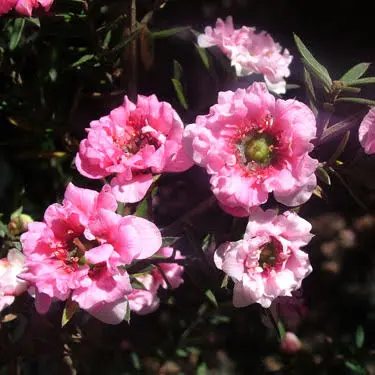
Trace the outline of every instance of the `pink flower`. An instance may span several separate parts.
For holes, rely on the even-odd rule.
[[[304,104],[296,100],[275,100],[263,83],[255,83],[247,89],[239,89],[235,91],[219,92],[218,103],[211,107],[208,115],[198,116],[195,123],[187,126],[184,135],[184,148],[197,164],[206,168],[207,172],[212,175],[210,182],[214,193],[223,209],[234,216],[248,216],[253,208],[267,201],[269,193],[273,192],[276,200],[288,206],[300,205],[309,199],[316,185],[315,170],[319,162],[307,154],[314,148],[310,141],[315,137],[316,131],[315,118],[311,110]]]
[[[287,353],[292,354],[297,352],[302,348],[302,344],[299,338],[292,332],[286,332],[280,344],[280,349],[285,353]]]
[[[139,94],[137,104],[132,103],[126,96],[122,106],[112,110],[110,114],[90,123],[87,138],[81,141],[80,148],[75,160],[78,171],[83,175],[90,178],[97,179],[115,175],[110,182],[117,200],[126,203],[132,203],[142,200],[153,181],[153,174],[158,174],[164,172],[181,172],[191,167],[193,163],[184,153],[181,146],[181,141],[183,133],[183,124],[179,116],[167,102],[159,102],[156,96],[152,95],[148,97]]]
[[[28,283],[22,280],[17,277],[22,271],[24,266],[25,257],[19,250],[15,249],[11,249],[8,253],[7,258],[0,259],[0,312],[6,307],[11,305],[14,302],[15,296],[19,295],[26,291],[28,287]]]
[[[371,108],[362,121],[359,128],[359,139],[360,143],[364,150],[366,154],[375,154],[375,107]]]
[[[279,296],[291,296],[291,292],[299,288],[302,281],[312,270],[307,254],[299,249],[308,243],[312,237],[310,233],[311,225],[306,221],[293,212],[286,212],[278,216],[275,210],[264,211],[259,208],[256,212],[251,215],[243,239],[236,242],[228,242],[221,245],[214,254],[214,259],[216,266],[232,278],[235,284],[234,288],[233,303],[235,307],[243,307],[257,302],[266,308],[270,306],[273,300]]]
[[[161,235],[156,226],[147,220],[132,216],[122,217],[114,212],[118,208],[109,186],[105,186],[100,193],[87,189],[82,189],[69,184],[65,193],[63,204],[54,204],[48,207],[44,216],[44,222],[36,222],[29,224],[28,231],[21,236],[21,242],[27,258],[25,264],[27,270],[19,277],[30,282],[36,289],[36,307],[41,314],[48,311],[52,299],[65,300],[70,298],[91,314],[108,323],[115,324],[121,322],[125,315],[127,305],[126,297],[132,290],[127,272],[119,267],[130,263],[135,259],[142,259],[152,255],[161,247]]]
[[[130,293],[128,297],[130,309],[134,312],[139,315],[145,315],[154,312],[159,307],[160,301],[157,295],[158,287],[159,289],[160,284],[153,274],[148,274],[136,277],[137,280],[142,283],[145,289],[135,289]]]
[[[237,76],[243,76],[250,75],[254,73],[263,74],[268,88],[276,93],[281,94],[286,92],[286,83],[283,77],[288,77],[290,74],[289,66],[292,60],[292,57],[286,48],[283,53],[281,46],[273,40],[271,36],[264,31],[257,34],[255,28],[252,28],[243,26],[239,29],[234,29],[232,17],[227,17],[225,22],[219,18],[216,23],[216,28],[205,27],[205,33],[198,36],[198,45],[203,48],[214,46],[218,46],[228,57],[231,61],[231,65],[235,67]]]
[[[38,8],[40,6],[44,7],[47,12],[52,4],[54,0],[0,0],[0,15],[4,14],[8,12],[12,9],[14,9],[18,12],[22,14],[27,16],[31,16],[34,8]]]

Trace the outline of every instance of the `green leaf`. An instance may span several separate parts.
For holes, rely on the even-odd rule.
[[[131,284],[134,289],[143,290],[147,290],[147,289],[142,282],[141,282],[137,279],[133,277],[132,276],[131,283]]]
[[[206,363],[202,363],[198,366],[197,371],[197,375],[207,375],[208,373],[208,368]]]
[[[177,95],[177,97],[180,103],[185,110],[188,108],[188,104],[186,99],[185,96],[181,82],[179,80],[172,78],[171,80],[172,82]]]
[[[175,27],[177,28],[172,28],[160,31],[155,32],[151,32],[151,37],[155,39],[160,38],[165,38],[169,37],[186,30],[190,29],[190,27]]]
[[[147,218],[148,216],[148,200],[149,199],[145,198],[138,204],[135,212],[134,215],[143,218]]]
[[[286,330],[282,322],[279,320],[277,324],[278,329],[280,338],[282,339],[284,336],[286,332]]]
[[[25,23],[25,18],[17,18],[14,22],[13,32],[12,33],[9,44],[9,48],[10,50],[14,50],[18,45],[20,41],[24,27]]]
[[[350,136],[350,131],[347,131],[341,141],[338,147],[334,153],[329,160],[329,163],[334,163],[340,156],[344,150],[346,146]]]
[[[40,27],[40,22],[39,18],[29,17],[24,19],[26,20],[26,21],[38,27]]]
[[[304,67],[304,79],[307,92],[309,99],[309,104],[315,116],[317,116],[318,112],[316,105],[316,98],[315,91],[311,78],[311,76],[308,70]]]
[[[110,30],[106,33],[105,37],[103,41],[102,48],[104,49],[108,49],[109,44],[112,36],[112,30]]]
[[[298,49],[302,56],[302,60],[310,72],[322,83],[326,90],[329,90],[332,84],[332,81],[328,72],[326,68],[317,61],[298,36],[294,33],[294,39],[296,43]]]
[[[206,297],[217,307],[218,307],[218,304],[215,296],[211,290],[209,289],[207,289],[205,293]]]
[[[322,167],[318,167],[316,171],[316,175],[320,181],[321,181],[327,185],[330,186],[331,184],[331,180],[329,175],[326,170]]]
[[[351,81],[356,80],[362,76],[364,74],[365,74],[371,64],[372,63],[359,63],[347,71],[339,80],[345,82],[347,85],[349,81]]]
[[[301,59],[306,68],[315,78],[322,86],[326,92],[330,92],[331,88],[331,83],[333,82],[329,80],[315,67],[317,66],[310,65],[308,64],[306,59],[303,58]]]
[[[209,62],[209,58],[207,52],[208,51],[204,48],[199,47],[195,42],[194,45],[203,63],[207,70],[210,66]]]
[[[182,237],[177,237],[167,236],[162,238],[162,247],[167,247],[172,246],[176,242]]]
[[[131,313],[129,301],[127,300],[126,312],[125,313],[124,319],[129,325],[130,321]]]
[[[362,348],[362,347],[364,343],[365,336],[363,328],[360,324],[357,328],[356,332],[355,341],[356,346],[358,349]]]
[[[67,323],[68,323],[74,314],[78,309],[79,306],[77,302],[73,301],[69,298],[66,302],[65,306],[63,311],[61,324],[63,328]]]
[[[120,50],[133,40],[133,39],[137,37],[141,30],[142,30],[143,26],[139,26],[129,35],[126,37],[119,43],[109,51],[107,52],[110,53],[116,52],[119,50]]]
[[[370,106],[375,106],[375,101],[373,100],[363,98],[347,97],[343,97],[335,100],[335,102],[350,102],[355,103],[362,104]]]
[[[95,58],[95,55],[91,54],[89,54],[82,56],[80,59],[71,65],[72,68],[75,67],[79,66]]]
[[[173,60],[173,75],[174,79],[175,79],[180,81],[182,76],[183,70],[182,66],[181,65],[177,60]]]
[[[369,84],[375,84],[375,77],[365,77],[367,78],[356,79],[358,80],[353,80],[345,82],[345,84],[349,86],[353,86]]]
[[[137,371],[141,370],[141,363],[138,355],[134,352],[133,352],[130,354],[132,362],[134,367]]]
[[[228,275],[225,275],[221,284],[221,288],[222,288],[226,289],[228,285],[229,278]]]

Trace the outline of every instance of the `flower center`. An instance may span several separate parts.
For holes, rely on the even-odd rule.
[[[151,145],[155,147],[155,149],[159,148],[162,142],[156,131],[148,124],[147,120],[144,116],[140,115],[130,115],[127,121],[126,126],[126,135],[120,140],[115,141],[117,144],[125,154],[134,155],[147,145]]]
[[[281,244],[276,238],[272,237],[270,242],[267,243],[260,247],[260,252],[258,262],[259,267],[263,268],[263,273],[267,274],[269,272],[273,269],[279,270],[285,262],[286,262],[290,255],[290,251],[287,249],[285,253]]]
[[[264,168],[271,164],[273,157],[274,152],[275,138],[269,134],[265,133],[257,133],[244,142],[244,155],[246,159],[247,163],[255,163]]]
[[[277,257],[277,252],[275,244],[272,242],[270,242],[266,244],[261,248],[261,252],[259,258],[259,266],[263,268],[263,269],[267,269],[276,265]]]

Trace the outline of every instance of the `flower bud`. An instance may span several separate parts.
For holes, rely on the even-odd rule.
[[[34,221],[33,220],[29,215],[21,213],[18,210],[11,215],[11,219],[8,225],[8,229],[10,234],[14,235],[18,235],[22,233],[27,231],[28,224]]]
[[[292,332],[286,332],[282,339],[280,346],[280,349],[282,352],[292,354],[297,352],[302,348],[302,344],[299,338]]]

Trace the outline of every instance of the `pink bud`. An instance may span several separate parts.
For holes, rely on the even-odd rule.
[[[290,354],[298,352],[302,347],[302,344],[299,338],[292,332],[286,332],[283,338],[282,339],[280,346],[280,350],[285,353],[290,353]]]

